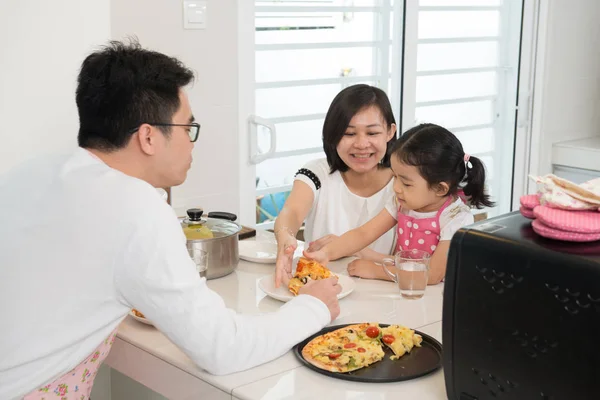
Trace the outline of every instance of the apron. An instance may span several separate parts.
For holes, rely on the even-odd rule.
[[[56,379],[52,382],[24,396],[22,400],[48,400],[52,399],[61,400],[88,400],[90,395],[96,375],[102,363],[107,356],[115,339],[117,332],[116,328],[90,355],[77,366],[64,375]]]
[[[396,252],[403,250],[413,250],[415,249],[427,252],[431,256],[439,244],[440,236],[440,224],[439,219],[442,212],[454,201],[451,195],[448,199],[438,211],[435,216],[427,218],[416,218],[402,213],[400,208],[398,209],[397,222],[397,237]]]

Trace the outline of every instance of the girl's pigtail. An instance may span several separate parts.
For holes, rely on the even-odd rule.
[[[465,155],[465,159],[466,175],[465,180],[466,184],[463,189],[464,193],[469,199],[470,205],[478,209],[486,207],[494,207],[495,203],[490,200],[490,196],[486,193],[485,186],[485,167],[481,160],[476,157]]]

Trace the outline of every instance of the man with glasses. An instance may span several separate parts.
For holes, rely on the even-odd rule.
[[[73,153],[29,161],[0,178],[0,309],[0,398],[20,398],[32,393],[67,389],[62,381],[86,361],[84,372],[98,363],[97,347],[109,345],[111,335],[132,307],[139,310],[201,367],[212,373],[224,374],[246,369],[271,360],[288,351],[293,345],[325,326],[340,313],[336,295],[342,290],[334,278],[307,284],[301,295],[284,305],[275,313],[256,316],[240,315],[226,308],[222,299],[207,287],[205,279],[199,277],[185,247],[185,237],[173,210],[155,190],[182,184],[192,164],[192,151],[201,127],[194,120],[185,87],[193,80],[193,73],[178,60],[159,53],[143,49],[136,43],[113,43],[86,57],[79,72],[76,99],[80,123],[77,148]],[[81,390],[92,378],[84,376],[78,385]]]

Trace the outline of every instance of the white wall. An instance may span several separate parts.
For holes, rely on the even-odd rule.
[[[42,0],[1,0],[0,5],[0,116],[0,173],[29,157],[48,152],[60,151],[76,147],[78,120],[75,102],[76,78],[80,64],[95,45],[104,43],[109,37],[110,27],[110,0],[63,0],[59,2]]]
[[[531,172],[535,174],[546,174],[552,172],[551,159],[552,143],[600,135],[600,52],[597,41],[600,37],[600,0],[553,0],[543,2],[547,10],[547,20],[545,42],[542,51],[542,79],[536,83],[536,97],[534,101],[534,116]]]
[[[235,0],[208,0],[207,19],[207,30],[183,30],[183,0],[113,0],[111,6],[111,34],[113,39],[119,40],[129,35],[136,35],[143,46],[177,57],[197,73],[196,83],[188,91],[194,115],[202,127],[193,153],[194,161],[186,182],[182,185],[173,189],[172,195],[173,205],[180,215],[190,206],[202,206],[206,211],[217,210],[237,213],[239,206],[238,167],[239,163],[237,134],[238,124],[237,99],[237,75],[238,71],[237,40],[237,6]]]

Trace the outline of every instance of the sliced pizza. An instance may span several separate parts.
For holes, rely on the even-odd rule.
[[[316,367],[332,372],[337,372],[344,373],[354,371],[363,368],[383,359],[385,354],[378,339],[379,335],[379,329],[376,324],[370,324],[365,323],[361,324],[350,325],[327,333],[315,338],[305,345],[302,351],[303,358]],[[373,335],[373,328],[377,329],[377,333]]]
[[[382,328],[382,332],[381,340],[395,353],[390,359],[398,359],[407,353],[410,353],[414,347],[421,347],[422,337],[409,328],[399,325],[390,325],[390,326]]]
[[[288,284],[288,289],[296,296],[298,295],[300,288],[306,284],[310,280],[326,279],[333,275],[331,271],[319,263],[318,262],[301,257],[298,262],[295,274]]]

